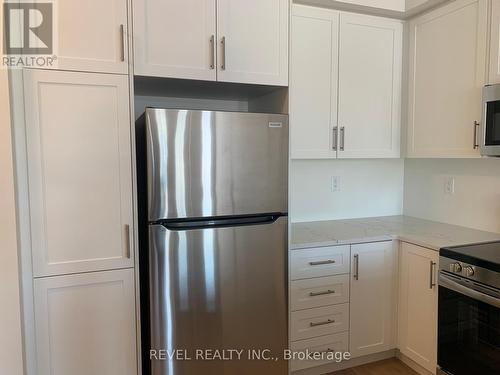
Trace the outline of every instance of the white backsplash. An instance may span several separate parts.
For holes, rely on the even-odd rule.
[[[395,215],[402,215],[403,191],[404,163],[402,159],[365,159],[361,160],[291,160],[290,175],[290,216],[292,222],[298,222]],[[332,192],[332,176],[338,176],[338,191]]]
[[[405,181],[404,214],[417,217],[494,232],[500,232],[500,159],[488,158],[490,159],[406,159],[405,164]],[[450,178],[454,178],[454,194],[445,194],[446,181]]]

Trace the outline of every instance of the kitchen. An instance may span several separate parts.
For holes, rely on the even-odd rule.
[[[1,315],[0,373],[35,375],[56,374],[311,374],[404,373],[491,374],[500,372],[499,316],[500,192],[499,136],[500,84],[500,3],[496,0],[303,0],[256,0],[115,0],[78,2],[57,0],[32,5],[16,1],[4,2],[2,22],[9,25],[6,41],[13,43],[3,56],[56,56],[55,65],[1,69],[2,140],[2,269],[4,305]],[[16,12],[28,10],[53,19],[50,43],[43,32],[24,26]],[[44,43],[17,51],[12,36],[24,32],[36,35]]]

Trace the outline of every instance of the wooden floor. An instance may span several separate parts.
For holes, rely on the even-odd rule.
[[[348,369],[339,371],[332,373],[332,375],[418,375],[416,372],[397,359],[395,358],[388,359]]]

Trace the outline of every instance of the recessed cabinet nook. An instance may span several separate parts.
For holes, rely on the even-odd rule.
[[[55,2],[58,25],[58,64],[54,69],[25,69],[17,76],[23,104],[19,108],[21,148],[15,153],[27,186],[17,200],[27,202],[21,213],[23,316],[25,335],[36,338],[25,342],[26,375],[142,375],[138,203],[135,120],[145,111],[142,100],[182,107],[220,106],[215,109],[289,114],[291,159],[478,158],[481,88],[486,84],[500,83],[500,0],[454,0],[409,16],[397,0],[316,2],[326,7],[299,4],[289,0],[62,0]],[[297,351],[349,351],[354,359],[370,361],[399,354],[423,371],[434,374],[437,366],[437,287],[438,251],[408,243],[390,240],[367,243],[348,243],[289,250],[289,347]],[[289,369],[297,374],[323,374],[329,361],[290,361]]]

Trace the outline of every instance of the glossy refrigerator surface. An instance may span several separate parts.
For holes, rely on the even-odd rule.
[[[150,281],[149,292],[151,311],[151,349],[173,353],[177,349],[190,360],[165,359],[151,361],[152,375],[191,375],[195,374],[212,375],[287,375],[287,364],[282,359],[283,351],[287,346],[287,256],[287,217],[279,217],[266,224],[254,224],[197,229],[173,230],[161,225],[149,225]],[[206,355],[206,349],[215,350],[241,350],[241,358],[237,359],[235,351],[231,360],[196,360],[198,351]],[[279,360],[249,360],[249,352],[275,357]]]
[[[158,220],[287,212],[288,154],[288,117],[283,115],[160,109],[148,108],[145,114],[146,120],[148,186],[148,213],[150,222]]]

